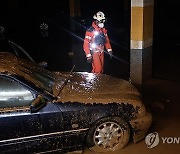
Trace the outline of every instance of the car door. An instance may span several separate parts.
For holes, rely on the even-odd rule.
[[[28,153],[31,152],[38,152],[51,150],[51,147],[52,141],[56,141],[58,140],[61,144],[61,136],[63,128],[62,118],[63,117],[59,116],[59,119],[56,119],[56,123],[50,122],[53,118],[53,116],[62,115],[60,111],[54,104],[50,103],[43,107],[40,111],[32,113],[30,109],[32,102],[36,100],[36,94],[31,91],[27,88],[21,85],[19,82],[12,79],[4,76],[0,76],[0,152],[10,152],[15,151]],[[60,150],[62,149],[62,144],[56,145],[53,150],[57,149]]]

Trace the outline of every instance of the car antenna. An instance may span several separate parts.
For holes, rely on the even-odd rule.
[[[74,64],[70,72],[66,78],[64,83],[60,89],[57,95],[57,98],[63,88],[65,86],[69,79],[75,67],[75,66]]]
[[[35,63],[35,62],[27,52],[21,47],[12,41],[8,40],[8,41],[17,55],[18,55],[16,49],[13,47],[15,46],[25,54],[28,58],[28,59],[34,63]]]
[[[69,75],[71,75],[75,67],[75,66],[74,64],[71,70]]]
[[[72,74],[73,71],[75,67],[75,65],[73,65],[73,66],[68,76],[67,76],[64,84],[66,84],[67,83],[69,79]],[[63,87],[64,87],[64,86],[63,85]]]

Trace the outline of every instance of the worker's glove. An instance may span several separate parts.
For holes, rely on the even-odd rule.
[[[92,57],[88,58],[87,57],[87,62],[90,63],[92,63]]]
[[[90,63],[92,63],[92,55],[90,54],[88,54],[86,58],[87,58],[87,62]]]
[[[111,60],[113,56],[112,51],[109,51],[110,58]]]

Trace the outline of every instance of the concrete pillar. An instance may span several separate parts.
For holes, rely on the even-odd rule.
[[[74,68],[76,69],[78,68],[78,64],[79,54],[77,48],[78,50],[78,41],[79,41],[76,36],[80,35],[78,34],[81,27],[80,27],[78,23],[79,23],[79,20],[81,15],[80,4],[80,0],[69,0],[70,14],[70,19],[71,19],[70,23],[70,27],[72,35],[71,40],[71,45],[72,49],[71,52],[67,53],[70,55],[68,56],[71,56],[73,61],[73,65],[77,66]]]
[[[70,17],[76,17],[81,15],[80,8],[80,0],[69,0],[70,8]]]
[[[71,31],[74,32],[76,31],[76,23],[75,22],[76,18],[79,18],[81,14],[80,7],[80,0],[69,0],[70,12],[70,16],[72,20],[71,21]]]
[[[151,78],[152,72],[152,53],[153,33],[153,20],[154,4],[154,0],[131,0],[131,29],[130,56],[130,77],[133,83],[137,84],[141,84],[145,82],[149,79]]]

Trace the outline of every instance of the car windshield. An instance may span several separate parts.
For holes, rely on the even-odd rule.
[[[24,75],[28,75],[28,77],[36,82],[40,88],[47,91],[48,92],[52,94],[53,92],[53,87],[58,81],[58,84],[62,85],[64,83],[65,79],[65,77],[58,75],[58,76],[53,72],[47,70],[37,65],[32,63],[23,62],[19,65],[21,65],[20,70],[22,72],[26,74]]]

